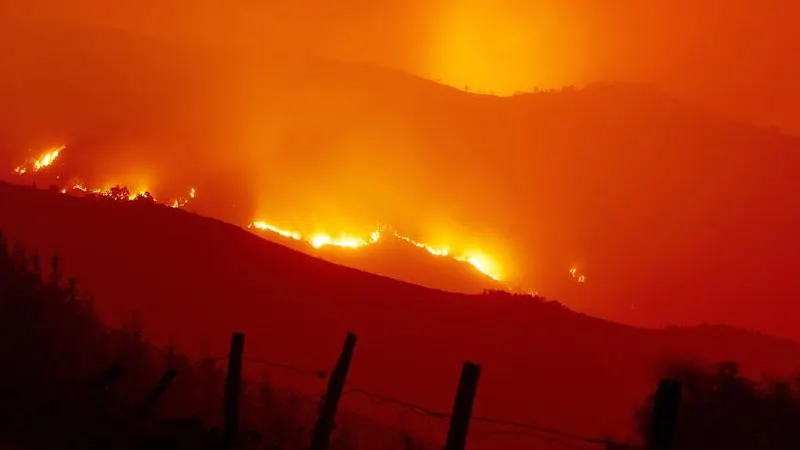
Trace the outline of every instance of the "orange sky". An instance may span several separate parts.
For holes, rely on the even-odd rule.
[[[800,39],[794,31],[793,17],[799,15],[794,3],[777,1],[655,1],[649,2],[569,0],[565,1],[482,0],[413,2],[392,0],[378,3],[365,1],[246,1],[234,3],[213,0],[200,3],[178,0],[125,3],[90,0],[14,2],[7,0],[0,6],[8,17],[16,15],[62,18],[88,23],[124,27],[160,36],[210,42],[253,42],[296,50],[300,48],[347,59],[361,59],[386,64],[463,87],[503,92],[612,79],[655,81],[676,93],[738,118],[771,124],[800,132],[800,118],[792,106],[800,99],[800,90],[794,82],[800,75],[791,55],[800,53]]]

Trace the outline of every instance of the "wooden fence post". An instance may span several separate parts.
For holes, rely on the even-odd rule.
[[[318,419],[314,428],[311,440],[310,450],[328,450],[331,433],[334,427],[334,420],[338,405],[349,369],[357,339],[356,335],[352,333],[348,333],[345,340],[341,354],[331,374],[323,401]]]
[[[159,399],[170,386],[177,373],[174,369],[169,368],[162,376],[150,391],[146,400],[137,410],[137,414],[139,419],[146,417],[153,409]]]
[[[445,450],[464,450],[466,446],[466,441],[469,423],[472,413],[472,409],[479,379],[481,374],[481,366],[470,362],[465,362],[463,366],[452,414],[445,447]]]
[[[245,334],[236,332],[232,334],[224,395],[223,425],[224,443],[227,449],[233,448],[238,444],[239,422],[240,411],[239,407],[242,373],[242,361],[245,339]]]
[[[677,425],[679,410],[681,403],[682,387],[680,382],[670,379],[663,379],[659,382],[655,397],[651,421],[651,427],[648,438],[647,445],[647,450],[667,450],[671,449],[674,443],[674,437]]]

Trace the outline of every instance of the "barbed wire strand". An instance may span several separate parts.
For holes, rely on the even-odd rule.
[[[540,426],[509,421],[490,417],[474,416],[472,420],[481,422],[520,428],[524,429],[529,431],[504,431],[486,432],[483,434],[523,434],[533,437],[538,437],[577,448],[573,445],[556,438],[555,437],[545,436],[542,433],[596,445],[605,445],[611,442],[610,440],[594,438],[588,437]],[[351,388],[342,395],[354,393],[362,394],[372,399],[375,404],[387,403],[394,404],[421,415],[425,415],[441,419],[451,417],[451,414],[434,411],[428,408],[405,401],[373,393],[360,388]]]
[[[323,370],[316,370],[308,369],[284,363],[264,359],[244,356],[243,359],[244,360],[259,364],[275,367],[308,375],[312,375],[318,378],[323,379],[327,378],[327,372]]]
[[[384,403],[396,404],[421,415],[425,415],[437,418],[446,418],[450,417],[450,414],[438,412],[429,409],[422,406],[401,400],[376,394],[360,388],[353,388],[344,392],[343,395],[347,395],[353,393],[361,394],[373,400],[373,402],[377,404]]]
[[[505,431],[489,432],[484,434],[517,434],[537,437],[567,446],[572,445],[559,439],[543,435],[542,433],[595,445],[606,445],[613,442],[607,439],[594,438],[536,425],[483,416],[473,416],[471,420],[522,429],[529,431],[523,432]],[[452,414],[438,412],[417,404],[386,396],[377,394],[358,387],[354,387],[344,392],[343,395],[354,394],[360,394],[369,398],[376,404],[392,404],[402,407],[406,410],[422,416],[433,417],[439,419],[449,418]],[[314,376],[323,379],[327,377],[327,373],[322,370],[314,370],[265,359],[245,356],[243,360]],[[225,359],[227,356],[212,359]]]
[[[437,426],[432,421],[436,421],[440,427],[444,424],[439,420],[449,415],[435,412],[426,408],[400,400],[375,394],[360,388],[355,387],[343,392],[343,396],[347,395],[351,393],[355,393],[363,395],[370,399],[376,405],[380,405],[389,403],[397,405],[403,408],[397,415],[396,425],[402,423],[407,414],[411,413],[424,419],[425,425],[429,432],[433,433],[442,430],[440,428],[436,431]],[[411,433],[413,432],[403,425],[399,425],[404,427],[406,432]]]
[[[550,434],[564,438],[580,441],[592,444],[599,444],[604,445],[610,442],[606,439],[592,438],[541,426],[510,421],[501,419],[479,416],[473,416],[472,420],[477,421],[525,429],[537,432]]]

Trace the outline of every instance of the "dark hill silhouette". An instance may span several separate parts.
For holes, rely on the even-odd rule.
[[[95,448],[123,447],[130,449],[222,448],[219,430],[221,426],[225,364],[218,358],[190,359],[172,347],[159,347],[147,342],[135,317],[122,327],[108,327],[99,322],[89,301],[79,290],[79,281],[62,273],[61,260],[28,253],[18,246],[13,246],[0,234],[0,349],[6,368],[0,376],[0,449]],[[319,399],[277,389],[264,378],[244,380],[240,405],[243,448],[283,450],[297,450],[307,447]],[[414,441],[408,433],[398,429],[392,429],[346,412],[338,413],[332,448],[342,450],[361,448],[407,449],[400,443],[411,440],[415,449],[433,448]],[[158,396],[153,394],[155,383],[169,372],[174,378]]]
[[[65,174],[79,173],[101,184],[125,171],[149,173],[156,184],[181,188],[192,184],[214,199],[197,203],[197,211],[241,226],[253,220],[309,215],[308,220],[359,217],[368,225],[380,220],[401,229],[451,231],[476,239],[503,260],[511,286],[521,284],[559,298],[581,311],[635,324],[695,323],[705,318],[798,338],[794,319],[800,311],[796,255],[800,247],[797,232],[800,201],[794,168],[800,167],[800,139],[720,119],[675,100],[649,85],[615,84],[506,98],[470,94],[385,68],[230,48],[181,47],[124,33],[67,26],[28,27],[12,24],[2,29],[4,62],[15,70],[0,72],[0,96],[17,106],[0,125],[0,145],[7,149],[10,169],[33,142],[68,141],[62,168]],[[566,274],[572,265],[579,265],[589,281],[579,287]]]
[[[134,310],[152,342],[164,344],[171,338],[178,348],[194,356],[225,354],[229,332],[243,329],[248,335],[248,350],[252,355],[312,368],[327,367],[346,330],[356,331],[361,339],[349,379],[363,388],[439,410],[449,410],[460,365],[467,358],[485,365],[476,405],[476,414],[529,422],[595,436],[607,432],[623,437],[633,429],[631,414],[652,389],[659,363],[670,358],[741,362],[744,370],[789,375],[800,365],[800,346],[793,342],[729,328],[707,327],[656,330],[624,326],[570,311],[560,305],[525,296],[453,294],[425,288],[328,263],[259,238],[238,227],[171,208],[141,203],[122,203],[71,197],[55,192],[4,184],[0,186],[0,225],[9,239],[45,254],[56,251],[63,261],[64,271],[80,278],[82,288],[93,294],[100,318],[113,325],[129,319]],[[396,424],[398,411],[348,396],[343,402],[348,409]],[[311,390],[302,378],[275,374],[275,384]],[[497,440],[475,438],[476,447],[497,445]],[[439,435],[422,424],[420,432]]]

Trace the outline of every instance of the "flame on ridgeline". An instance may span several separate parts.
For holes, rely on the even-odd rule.
[[[469,264],[477,270],[495,281],[501,281],[497,264],[487,255],[475,251],[456,254],[447,248],[438,248],[402,235],[387,227],[381,225],[367,237],[361,237],[353,235],[341,234],[337,236],[324,233],[316,233],[305,236],[299,231],[283,229],[265,221],[254,221],[249,224],[248,228],[271,232],[280,236],[298,241],[305,241],[313,247],[318,248],[325,246],[330,246],[353,249],[361,248],[378,243],[386,235],[390,235],[423,250],[435,256],[452,258],[457,261]]]
[[[17,166],[13,171],[18,175],[23,175],[30,171],[37,172],[47,167],[51,166],[61,153],[66,147],[65,145],[61,145],[49,149],[39,156],[39,158],[31,160],[25,164]]]
[[[182,197],[165,202],[158,202],[147,189],[141,189],[131,190],[126,187],[116,185],[104,188],[90,187],[79,181],[71,183],[68,187],[60,189],[61,193],[65,194],[76,191],[88,194],[92,194],[110,198],[117,201],[151,200],[155,203],[165,204],[174,208],[182,208],[190,201],[196,197],[197,193],[195,188],[190,189],[187,197]],[[51,166],[65,149],[67,145],[61,145],[47,150],[37,159],[30,160],[28,163],[18,166],[14,169],[14,173],[18,175],[24,175],[30,172],[38,172]]]
[[[470,265],[479,272],[496,281],[501,282],[501,268],[493,258],[481,251],[454,251],[446,247],[436,247],[401,234],[386,226],[380,226],[368,235],[361,235],[344,233],[336,234],[321,232],[305,235],[295,230],[284,229],[265,221],[254,221],[247,226],[250,228],[265,231],[293,240],[305,242],[314,248],[333,247],[348,249],[357,249],[376,244],[386,236],[390,236],[423,250],[434,256],[448,258]],[[82,193],[102,196],[117,201],[132,201],[143,200],[176,208],[182,208],[197,197],[197,190],[191,187],[186,196],[159,202],[147,189],[130,189],[126,187],[107,183],[103,187],[91,186],[81,181],[75,181],[60,189],[63,194]],[[67,145],[61,145],[46,150],[37,158],[15,168],[14,173],[18,175],[39,172],[52,166],[65,149]],[[586,279],[582,274],[578,274],[575,268],[569,271],[578,283],[583,283]]]
[[[183,197],[166,202],[159,202],[147,189],[131,190],[125,187],[117,186],[106,188],[89,188],[81,183],[74,183],[68,188],[64,188],[60,191],[65,194],[71,191],[75,191],[107,197],[119,201],[131,201],[147,199],[151,200],[155,203],[167,205],[174,208],[182,208],[192,199],[196,198],[196,192],[195,188],[191,188],[187,197]]]
[[[102,196],[118,201],[126,201],[149,200],[157,204],[163,204],[175,208],[184,208],[192,199],[196,198],[196,188],[191,188],[187,197],[182,197],[165,202],[158,201],[150,192],[145,189],[133,190],[121,186],[117,186],[106,188],[90,188],[81,183],[74,183],[68,188],[61,189],[62,193],[66,194],[71,191],[75,191]]]

